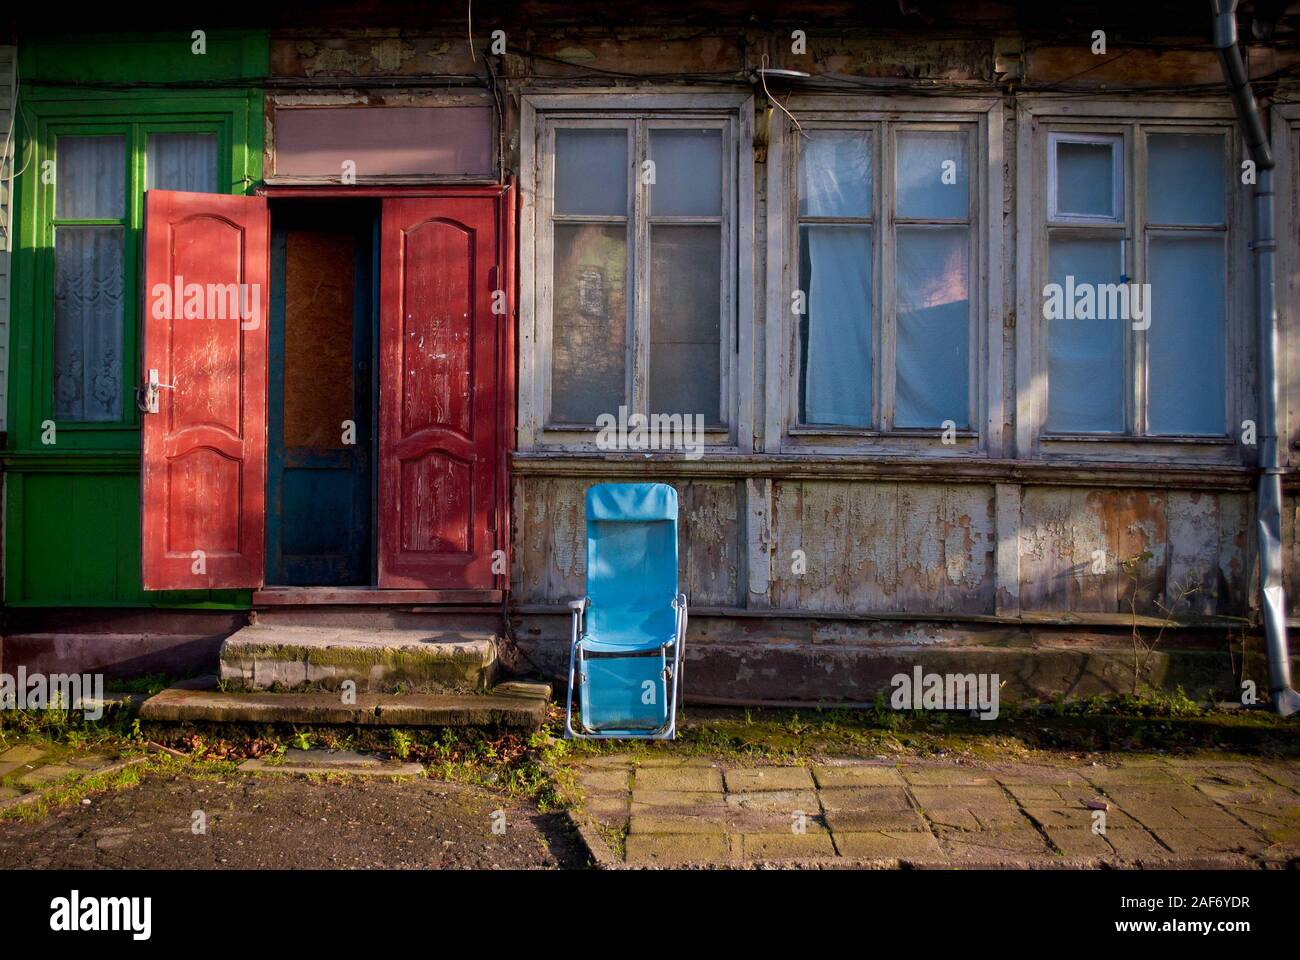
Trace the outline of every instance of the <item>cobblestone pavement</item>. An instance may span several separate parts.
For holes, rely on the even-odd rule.
[[[737,865],[777,861],[807,861],[828,865],[870,862],[886,865],[947,866],[1045,866],[1284,867],[1300,859],[1300,762],[1245,759],[1209,760],[1133,757],[1116,766],[1090,762],[975,764],[938,761],[850,762],[802,766],[747,766],[712,759],[635,758],[610,754],[583,761],[579,776],[586,800],[583,808],[612,859],[637,866]]]
[[[56,785],[74,782],[86,776],[112,769],[119,759],[113,754],[77,754],[69,750],[55,750],[26,743],[0,750],[0,809],[17,804]]]

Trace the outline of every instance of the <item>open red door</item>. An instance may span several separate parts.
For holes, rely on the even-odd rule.
[[[267,443],[267,319],[269,288],[269,215],[263,198],[148,190],[145,195],[142,391],[142,534],[143,586],[150,590],[259,587],[264,579],[265,487]]]
[[[497,583],[492,568],[498,528],[498,469],[503,461],[500,449],[500,339],[509,320],[506,292],[494,297],[503,269],[500,196],[460,196],[384,199],[382,229],[380,319],[379,586],[384,588],[493,589]]]

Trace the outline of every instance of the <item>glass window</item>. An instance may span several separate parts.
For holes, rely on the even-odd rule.
[[[1047,283],[1043,291],[1048,395],[1046,430],[1050,433],[1106,433],[1121,436],[1225,436],[1227,427],[1226,334],[1227,227],[1225,217],[1228,183],[1225,135],[1219,132],[1194,132],[1132,122],[1114,134],[1051,133],[1049,158],[1058,218],[1093,218],[1093,222],[1052,225],[1049,210]],[[1144,195],[1134,195],[1131,211],[1115,204],[1132,189],[1120,173],[1128,166],[1148,185]],[[1126,142],[1133,154],[1124,163]],[[1140,243],[1130,243],[1135,229]]]
[[[127,169],[126,137],[120,135],[57,136],[55,158],[54,292],[53,301],[53,410],[56,420],[75,422],[116,422],[122,420],[125,288],[124,257]]]
[[[1050,166],[1049,175],[1054,203],[1052,210],[1053,217],[1059,219],[1093,219],[1120,220],[1123,208],[1122,137],[1107,135],[1076,135],[1055,134],[1051,137]]]
[[[872,172],[873,144],[890,141],[890,124],[878,123],[856,129],[810,127],[800,149],[799,287],[794,306],[800,314],[800,423],[883,430],[969,427],[972,224],[970,209],[971,128],[938,129],[892,124],[894,184],[880,184]],[[876,257],[894,268],[883,280],[892,293],[892,310],[877,301]],[[877,206],[891,213],[882,223],[872,215]],[[892,366],[893,377],[875,377],[875,370]],[[799,312],[799,294],[806,300]]]
[[[145,189],[154,189],[208,193],[217,193],[217,138],[215,134],[199,133],[152,133],[147,138]]]
[[[651,116],[637,116],[586,126],[553,123],[553,202],[551,212],[553,299],[551,317],[549,426],[588,426],[626,406],[629,412],[701,415],[710,426],[723,424],[723,361],[729,324],[724,322],[728,245],[723,216],[728,204],[724,125],[690,126]],[[634,295],[638,280],[645,285],[641,298]]]

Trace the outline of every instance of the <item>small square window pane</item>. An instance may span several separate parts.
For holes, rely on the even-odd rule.
[[[809,132],[810,139],[801,139],[801,160],[799,202],[799,216],[834,217],[870,217],[872,213],[872,169],[871,136],[867,131],[845,131],[817,128]]]
[[[1115,182],[1115,153],[1118,148],[1118,141],[1097,142],[1060,139],[1055,143],[1056,215],[1122,219]]]
[[[707,424],[720,424],[721,226],[708,225],[653,226],[651,236],[651,326],[649,396],[650,413],[703,415]]]
[[[63,219],[118,219],[124,217],[126,156],[124,136],[59,136],[56,147],[56,216]]]
[[[1148,346],[1148,431],[1157,434],[1222,436],[1225,432],[1225,257],[1223,236],[1201,234],[1178,237],[1152,237],[1148,246],[1151,284],[1150,327],[1146,334]]]
[[[1148,167],[1148,222],[1164,224],[1223,224],[1227,183],[1224,167],[1224,142],[1222,136],[1215,134],[1152,134],[1147,137]]]
[[[1120,284],[1121,245],[1119,239],[1052,236],[1049,245],[1049,290],[1044,293],[1043,306],[1047,328],[1049,409],[1046,429],[1055,432],[1120,432],[1125,428],[1124,409],[1126,324],[1131,321],[1121,318],[1097,319],[1095,308],[1091,320],[1066,311],[1073,291],[1075,305],[1082,306],[1079,292],[1084,285]],[[1060,306],[1059,317],[1048,313]],[[1059,299],[1048,299],[1053,294],[1059,294]]]
[[[619,406],[626,403],[627,302],[627,227],[607,224],[556,224],[554,246],[554,297],[550,419],[555,423],[594,424],[601,413],[617,414]]]
[[[936,131],[903,131],[898,134],[896,172],[898,194],[897,203],[899,216],[918,219],[965,218],[969,215],[969,164],[966,135],[960,132]]]
[[[124,303],[123,228],[112,226],[59,226],[55,232],[54,267],[54,413],[57,420],[72,421],[113,422],[122,420],[122,362]]]
[[[217,193],[217,138],[215,134],[193,133],[156,133],[148,135],[146,163],[146,189],[153,189],[208,193]]]
[[[656,216],[720,216],[722,211],[722,138],[720,129],[689,130],[675,129],[651,129],[650,134],[650,158],[653,162],[655,178],[651,188],[651,213]]]
[[[873,246],[870,226],[806,225],[800,227],[800,287],[806,294],[807,312],[801,323],[802,423],[870,427],[872,423],[872,380]]]
[[[948,419],[960,427],[969,427],[968,403],[970,312],[968,227],[900,226],[897,231],[896,303],[897,307],[895,425],[899,427],[939,427]]]
[[[560,128],[555,131],[555,213],[559,215],[600,215],[627,216],[628,162],[628,135],[625,129],[590,129]]]

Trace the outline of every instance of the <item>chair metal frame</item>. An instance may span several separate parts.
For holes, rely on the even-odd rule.
[[[569,603],[572,614],[572,636],[566,700],[565,739],[632,739],[675,740],[681,669],[688,618],[687,599],[685,593],[678,593],[671,602],[676,612],[675,638],[660,645],[658,649],[631,650],[624,654],[607,654],[610,658],[659,655],[661,661],[665,692],[669,697],[669,707],[664,725],[657,729],[632,729],[597,731],[587,726],[586,719],[581,717],[582,732],[575,730],[572,722],[574,698],[577,694],[577,685],[588,682],[585,668],[586,658],[582,644],[585,615],[591,601],[587,596]],[[672,664],[668,659],[670,648],[672,652]]]

